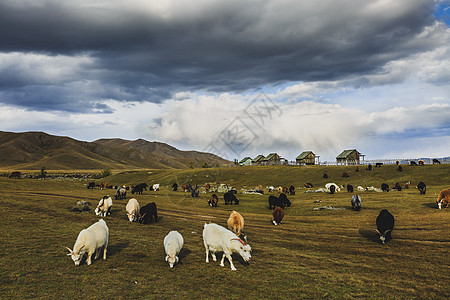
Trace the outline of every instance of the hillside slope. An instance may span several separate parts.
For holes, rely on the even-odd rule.
[[[43,167],[47,169],[102,169],[106,168],[115,169],[154,169],[200,167],[205,163],[211,166],[220,166],[229,164],[229,162],[213,154],[193,151],[182,151],[163,143],[146,141],[141,139],[134,141],[130,141],[119,139],[103,139],[93,142],[79,141],[69,137],[54,136],[43,132],[34,132],[16,133],[0,131],[0,168],[9,169],[39,169]]]

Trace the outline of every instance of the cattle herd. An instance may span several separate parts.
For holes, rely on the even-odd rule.
[[[228,259],[232,270],[236,270],[232,261],[231,253],[238,253],[247,263],[251,258],[251,247],[247,242],[247,238],[242,233],[244,225],[244,219],[240,213],[233,209],[227,221],[228,229],[215,223],[205,224],[202,235],[206,254],[206,262],[209,262],[209,254],[216,262],[216,252],[224,252],[219,266],[224,266],[224,258]],[[75,265],[79,265],[84,255],[87,254],[86,264],[90,265],[92,261],[92,255],[96,254],[94,258],[98,259],[103,249],[103,259],[106,259],[109,236],[109,229],[104,219],[100,220],[80,232],[72,249],[66,247]],[[272,223],[280,226],[285,215],[285,209],[293,204],[286,195],[296,195],[294,186],[275,188],[271,186],[266,188],[270,192],[278,189],[278,196],[268,195],[268,207],[272,212]],[[137,199],[131,198],[126,205],[127,218],[131,222],[138,222],[142,225],[158,221],[156,202],[151,202],[141,207]],[[166,256],[165,258],[171,269],[179,260],[179,254],[184,244],[184,239],[178,231],[170,231],[164,238],[163,243]],[[384,244],[392,238],[391,234],[394,228],[395,217],[386,209],[382,209],[376,219],[376,231],[382,244]],[[113,202],[111,196],[104,196],[99,202],[95,210],[97,216],[106,217],[110,215]],[[239,205],[240,201],[236,196],[237,190],[227,188],[223,193],[224,205]],[[450,188],[441,191],[436,201],[437,209],[448,208],[450,201]],[[324,188],[320,188],[316,190],[308,190],[304,192],[326,192],[332,195],[346,186],[339,186],[334,183],[327,183]],[[357,186],[356,191],[362,191],[390,192],[389,184],[383,183],[380,188]],[[354,194],[351,198],[351,205],[353,210],[358,211],[362,208],[360,195]],[[116,187],[115,200],[125,199],[128,188],[124,186]],[[140,194],[149,187],[146,183],[141,183],[131,188],[132,194]],[[198,196],[199,187],[183,184],[182,187],[185,192],[191,192],[192,197]],[[217,207],[219,200],[217,194],[213,193],[207,203],[212,207]],[[416,186],[422,196],[426,193],[426,186],[423,181]],[[155,191],[159,190],[159,184],[153,184],[149,189]],[[348,184],[346,188],[348,193],[353,193],[354,187]],[[402,187],[397,182],[393,189],[401,191]],[[175,182],[172,187],[172,191],[177,191],[178,186]],[[258,186],[256,192],[263,194],[262,187]],[[310,183],[304,183],[305,187],[310,188],[314,186]],[[89,183],[87,188],[93,188],[95,184]],[[212,187],[208,184],[205,188],[208,192]],[[408,182],[403,188],[409,188]]]

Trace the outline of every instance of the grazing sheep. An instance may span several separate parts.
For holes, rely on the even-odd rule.
[[[285,204],[278,198],[272,195],[270,195],[268,199],[269,203],[269,209],[271,209],[277,207],[277,206],[283,208],[285,207]]]
[[[127,189],[126,191],[125,186],[121,186],[121,187],[117,189],[115,196],[114,195],[115,200],[119,200],[127,198],[126,197]]]
[[[426,191],[426,185],[425,183],[421,181],[421,183],[420,181],[417,187],[420,192],[420,195],[425,195]]]
[[[291,205],[291,201],[287,198],[286,194],[282,193],[281,193],[278,198],[279,198],[279,199],[285,206],[286,207],[290,207]]]
[[[225,205],[231,204],[232,205],[234,200],[236,205],[239,205],[239,200],[234,194],[232,191],[229,191],[224,194],[224,199]]]
[[[209,201],[208,200],[208,204],[212,207],[217,207],[218,202],[218,198],[216,194],[212,194],[212,195]]]
[[[352,209],[358,211],[361,209],[361,198],[360,196],[355,194],[355,195],[352,196],[351,201]]]
[[[330,187],[333,186],[334,186],[336,192],[340,191],[340,188],[337,184],[333,183],[327,183],[326,185],[325,183],[325,188],[329,190],[330,190]]]
[[[244,225],[244,218],[238,212],[234,211],[232,211],[227,221],[227,223],[228,229],[235,233],[235,234],[239,236],[241,233],[243,229]]]
[[[347,190],[349,193],[353,193],[354,189],[352,185],[348,184],[347,186]]]
[[[151,202],[140,208],[138,220],[140,224],[146,224],[152,222],[153,222],[153,218],[155,220],[155,224],[158,220],[157,209],[155,202]]]
[[[272,214],[273,215],[273,219],[272,221],[274,225],[278,225],[282,223],[282,220],[284,216],[284,210],[280,207],[275,207],[275,208]]]
[[[336,189],[337,188],[333,185],[332,184],[329,188],[330,194],[334,194]]]
[[[127,215],[130,222],[134,222],[138,220],[138,216],[140,211],[140,206],[138,202],[135,198],[131,198],[128,202],[126,206]]]
[[[361,186],[357,186],[357,191],[365,191],[365,188]]]
[[[251,259],[251,247],[234,233],[219,225],[213,223],[207,224],[205,222],[204,229],[202,234],[206,253],[206,263],[209,263],[209,251],[213,259],[213,261],[217,261],[215,253],[219,251],[224,251],[220,264],[223,268],[225,257],[230,261],[231,270],[236,271],[231,256],[233,252],[239,253],[242,258],[247,262]]]
[[[449,189],[445,189],[440,192],[436,201],[438,208],[440,209],[442,208],[445,203],[447,205],[444,207],[448,208],[449,207],[450,199],[450,187]]]
[[[72,260],[74,261],[75,265],[79,265],[85,253],[89,254],[88,255],[87,260],[87,265],[90,265],[92,262],[91,258],[92,254],[96,253],[95,258],[97,260],[100,254],[100,249],[103,248],[103,259],[106,259],[107,248],[108,244],[109,235],[109,231],[108,227],[103,219],[100,219],[99,221],[84,229],[80,232],[74,245],[73,250],[67,247],[65,248],[71,252],[67,255],[71,256]]]
[[[96,215],[105,217],[108,215],[110,215],[110,211],[113,203],[112,200],[112,198],[108,195],[109,196],[105,196],[100,200],[98,205],[96,209],[95,210]]]
[[[184,241],[182,236],[179,232],[175,231],[170,231],[165,237],[163,242],[166,256],[165,260],[169,263],[170,268],[173,268],[174,264],[179,262],[177,261],[179,261],[178,255],[183,247]]]
[[[389,185],[385,183],[382,183],[381,186],[381,190],[384,192],[389,192],[390,188],[389,190]]]
[[[379,234],[381,242],[384,244],[391,239],[391,232],[393,231],[394,225],[394,217],[388,210],[384,209],[382,209],[376,220],[376,223],[377,227],[376,232]]]

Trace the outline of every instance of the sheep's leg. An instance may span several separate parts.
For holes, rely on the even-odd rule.
[[[106,256],[107,252],[107,245],[105,245],[103,253],[103,259],[106,260],[107,254]]]
[[[93,253],[94,252],[88,252],[87,265],[91,265],[92,261],[91,262],[91,257]]]
[[[224,252],[222,256],[221,263],[220,261],[220,266],[222,266],[223,268],[224,264],[224,260],[226,255],[225,252]]]
[[[236,268],[235,268],[233,263],[232,260],[231,254],[227,253],[224,253],[223,259],[225,257],[225,255],[228,259],[230,263],[231,269],[231,270],[236,271]]]
[[[211,255],[213,259],[214,263],[215,262],[217,261],[216,257],[215,252],[211,251]]]
[[[209,249],[207,245],[205,244],[206,259],[206,263],[209,263]]]
[[[95,252],[95,260],[97,260],[99,258],[100,254],[100,250],[98,249],[96,249]]]

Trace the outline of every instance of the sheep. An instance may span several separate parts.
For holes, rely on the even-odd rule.
[[[235,252],[239,253],[242,258],[247,262],[251,259],[251,247],[245,242],[232,232],[221,226],[213,223],[207,224],[205,223],[202,235],[203,237],[206,255],[206,263],[209,263],[209,254],[210,250],[213,261],[217,261],[215,253],[218,251],[223,251],[224,253],[220,262],[220,266],[224,267],[224,260],[226,256],[229,262],[230,262],[231,270],[236,271],[236,269],[233,264],[231,254]]]
[[[325,188],[329,190],[330,190],[330,187],[333,186],[335,187],[335,191],[338,192],[340,192],[340,187],[334,183],[327,183],[326,185],[325,183]]]
[[[169,263],[170,268],[173,268],[174,264],[178,263],[179,259],[178,255],[183,247],[184,241],[182,236],[179,232],[175,231],[170,231],[165,237],[163,242],[166,256],[165,260]]]
[[[126,198],[126,194],[127,192],[125,188],[125,186],[121,186],[121,187],[117,189],[115,196],[114,195],[115,200],[124,199]]]
[[[228,229],[235,233],[235,234],[239,236],[241,233],[243,229],[244,225],[244,218],[238,212],[234,211],[232,211],[227,221]]]
[[[394,216],[386,209],[382,209],[384,210],[381,210],[376,220],[377,229],[376,230],[380,237],[380,241],[384,244],[391,239],[391,232],[393,231],[394,225]]]
[[[277,207],[277,206],[283,208],[285,207],[285,204],[278,198],[272,195],[270,195],[268,199],[269,203],[269,209],[271,209]]]
[[[361,198],[360,196],[355,194],[355,195],[352,196],[351,201],[352,209],[358,211],[361,209]]]
[[[126,206],[127,215],[130,222],[134,222],[138,220],[139,210],[140,212],[140,206],[138,202],[135,198],[131,198],[128,202]]]
[[[438,207],[440,210],[445,203],[447,205],[444,207],[448,208],[450,201],[450,187],[449,189],[445,189],[440,192],[438,197],[436,201]]]
[[[273,219],[272,221],[274,225],[278,225],[282,223],[282,220],[284,216],[284,210],[280,207],[275,207],[275,208],[272,214],[273,215]]]
[[[347,187],[347,192],[352,193],[353,193],[354,189],[354,187],[352,185],[348,184]]]
[[[110,211],[113,203],[112,200],[112,198],[108,195],[109,196],[105,196],[100,200],[98,205],[96,209],[95,210],[96,215],[105,217],[108,215],[110,215]]]
[[[239,200],[234,194],[232,191],[229,191],[225,193],[224,196],[225,205],[229,204],[233,204],[233,200],[237,206],[238,204],[239,206]]]
[[[382,183],[381,186],[381,190],[384,192],[389,192],[390,188],[389,190],[389,185],[385,183]]]
[[[92,254],[96,253],[95,258],[97,260],[100,254],[100,249],[103,248],[103,259],[106,259],[107,248],[108,244],[109,235],[109,231],[108,227],[103,219],[100,220],[87,228],[82,230],[79,234],[75,243],[73,247],[73,250],[67,247],[66,248],[70,253],[66,255],[71,256],[71,257],[77,267],[79,265],[85,253],[89,254],[88,255],[86,265],[90,265],[92,262],[91,258]]]
[[[425,195],[426,191],[426,185],[425,183],[421,181],[421,183],[420,181],[417,187],[419,190],[420,191],[420,195]]]
[[[218,202],[218,198],[216,194],[212,194],[212,195],[209,201],[208,200],[208,204],[212,207],[217,207]]]

